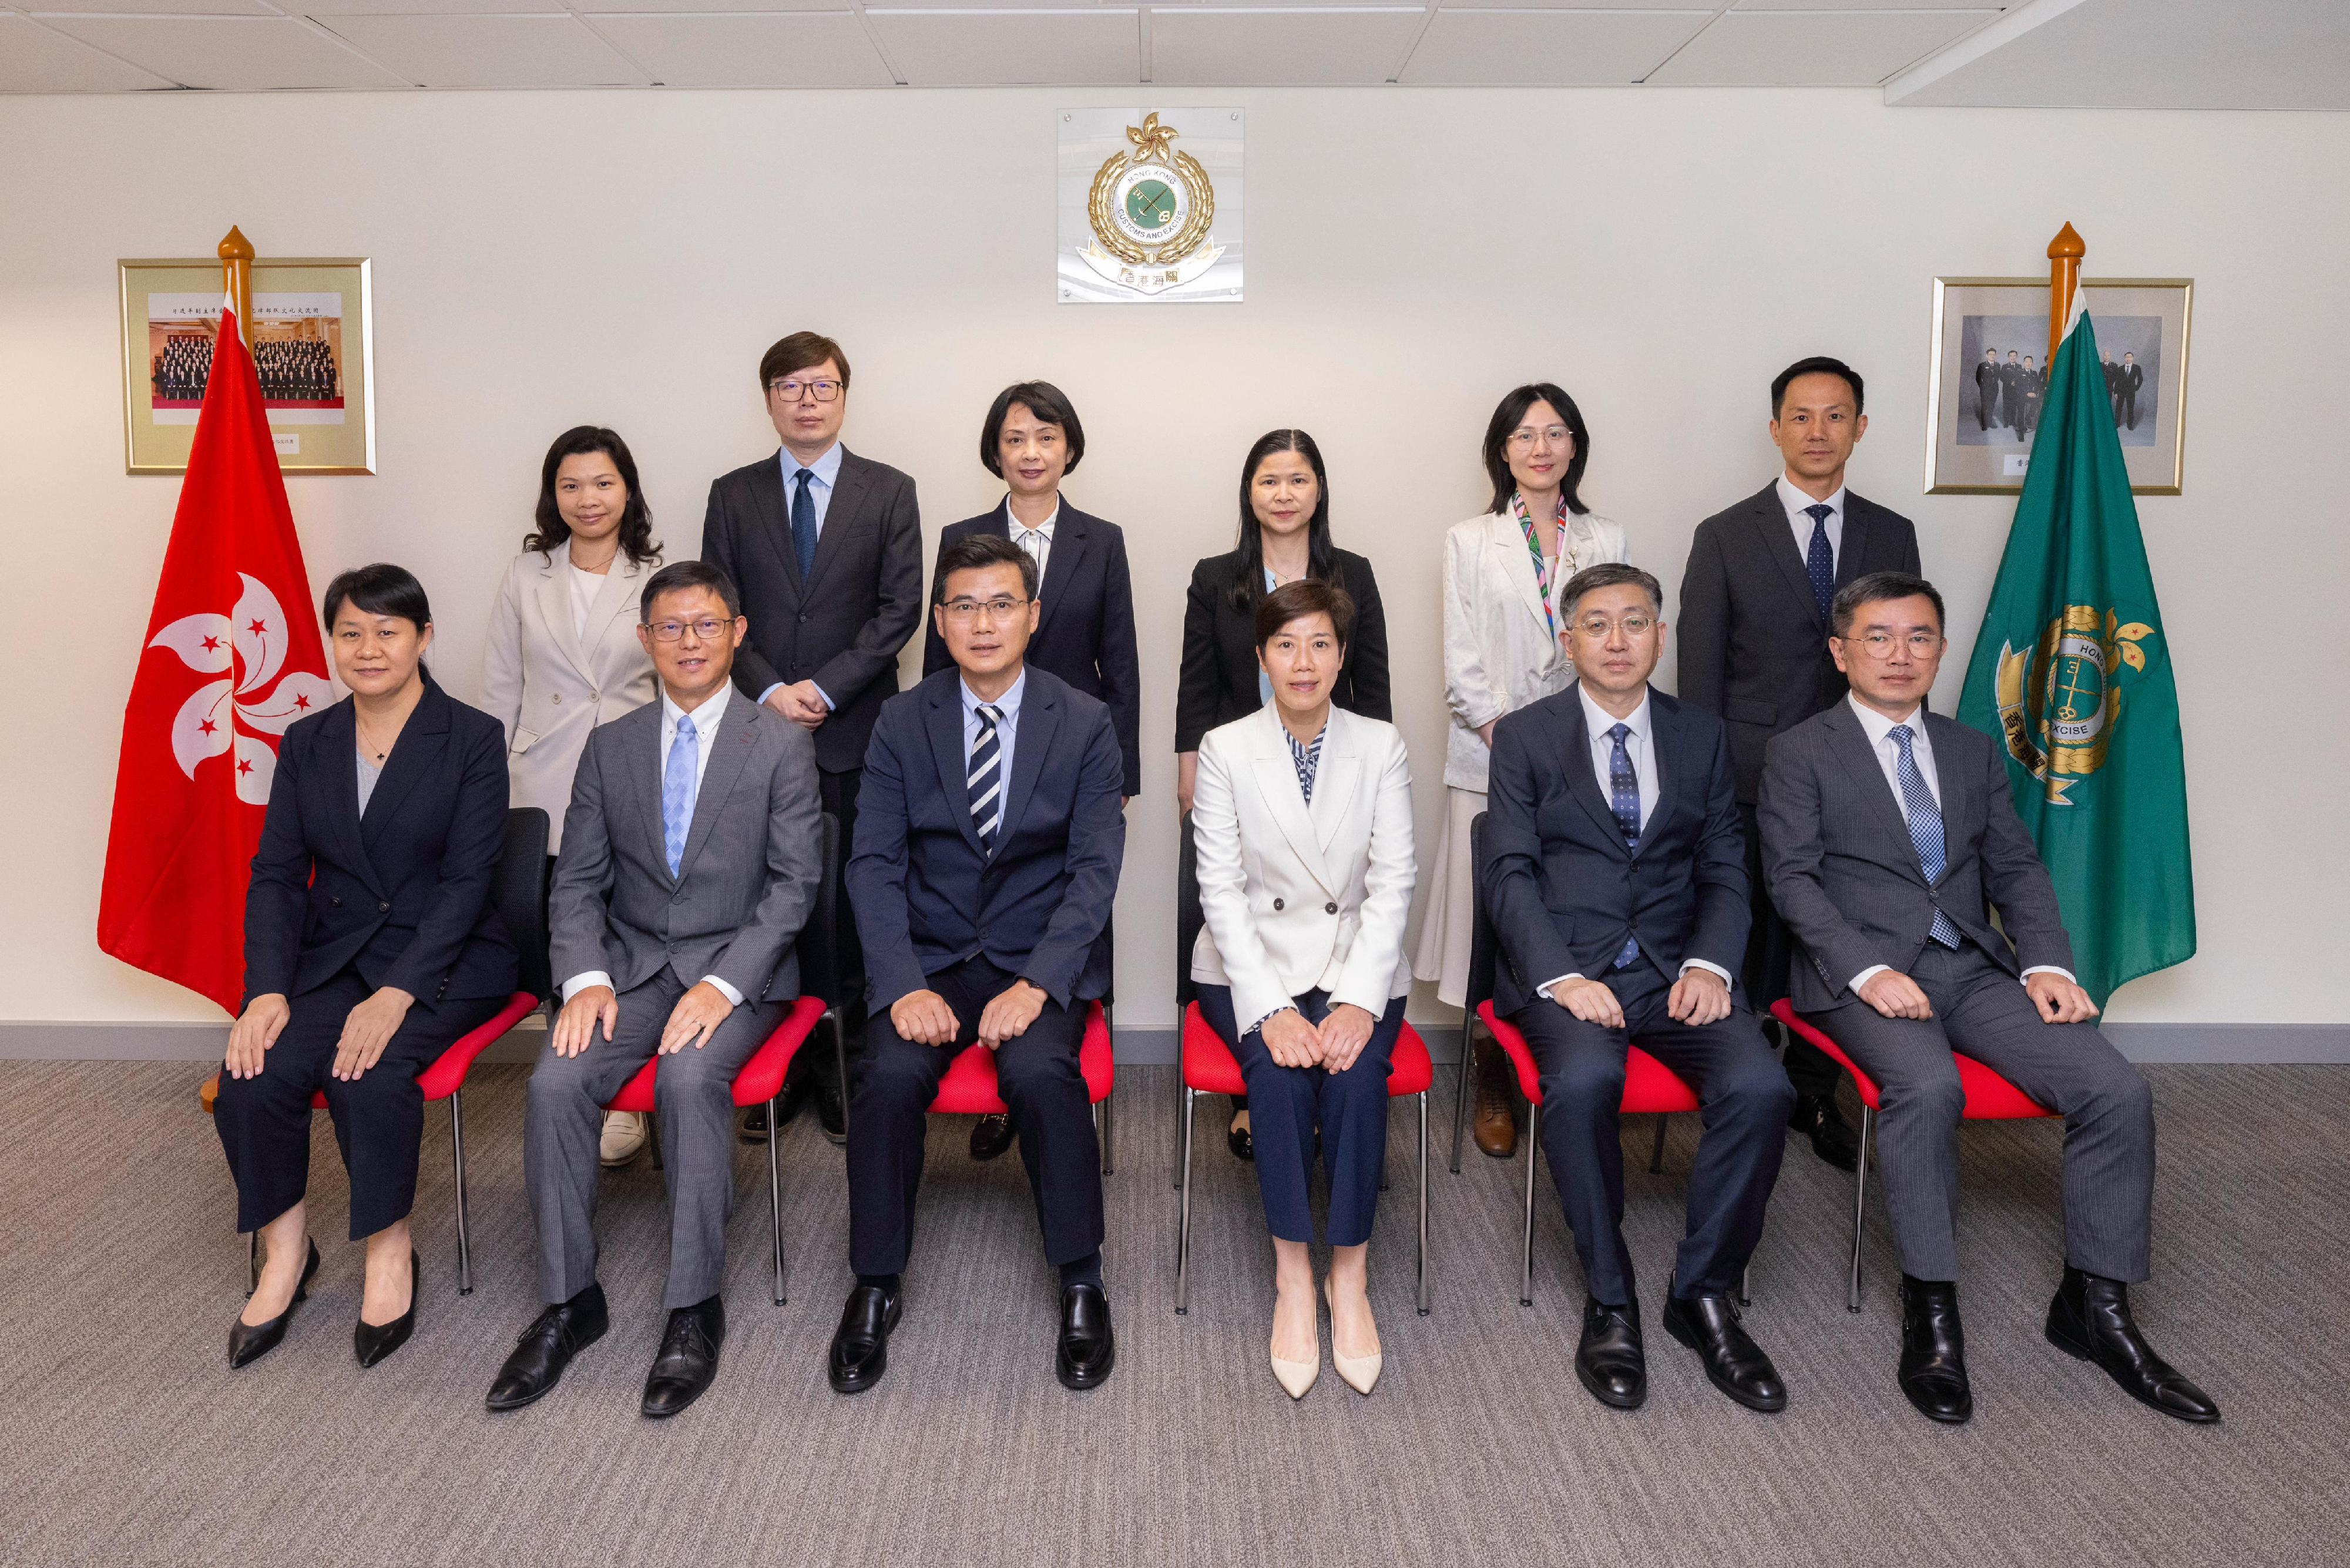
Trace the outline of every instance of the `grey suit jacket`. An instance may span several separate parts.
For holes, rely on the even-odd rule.
[[[679,877],[669,873],[662,829],[660,744],[662,709],[658,700],[592,732],[575,778],[549,903],[553,971],[558,983],[588,971],[608,971],[617,991],[628,991],[670,966],[686,986],[715,973],[749,999],[786,1000],[799,994],[795,940],[814,906],[821,868],[820,804],[813,742],[809,733],[738,693],[730,700],[699,788]]]
[[[1908,973],[1925,945],[1937,908],[2010,972],[2042,965],[2071,970],[2074,961],[2052,881],[2015,811],[2004,763],[1992,738],[1939,714],[1921,714],[1933,751],[1945,826],[1946,862],[1941,879],[1929,887],[1895,794],[1850,703],[1841,701],[1769,742],[1758,809],[1766,882],[1772,900],[1809,958],[1792,971],[1792,999],[1798,1011],[1821,1012],[1856,1000],[1846,986],[1858,972],[1879,963]],[[1994,908],[2006,935],[1990,925]]]

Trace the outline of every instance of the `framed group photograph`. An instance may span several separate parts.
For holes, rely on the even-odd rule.
[[[2015,493],[2022,488],[2046,387],[2050,286],[2046,278],[1936,278],[1925,483],[1929,493]],[[2183,485],[2183,442],[2192,281],[2188,279],[2083,279],[2080,284],[2103,361],[2103,379],[2135,494],[2178,494]]]
[[[364,258],[256,259],[252,265],[254,357],[282,471],[289,474],[371,474],[375,472],[369,263]],[[124,369],[126,465],[130,473],[183,473],[209,376],[224,296],[219,259],[121,260],[119,264]]]

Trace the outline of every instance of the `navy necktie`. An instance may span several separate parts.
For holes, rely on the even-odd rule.
[[[1910,837],[1930,890],[1945,870],[1947,857],[1945,825],[1940,810],[1915,757],[1913,731],[1906,724],[1894,727],[1889,732],[1899,752],[1897,770]],[[1931,940],[1946,948],[1957,949],[1960,937],[1954,924],[1937,904],[1929,932]]]
[[[1813,518],[1814,525],[1809,541],[1806,557],[1806,571],[1814,595],[1816,611],[1823,625],[1829,625],[1834,589],[1835,569],[1834,553],[1825,529],[1825,522],[1835,510],[1829,504],[1819,503],[1804,507],[1804,512]]]
[[[1627,848],[1637,848],[1641,829],[1638,776],[1627,753],[1628,726],[1619,722],[1607,732],[1614,743],[1609,768],[1610,805]],[[1616,960],[1614,968],[1621,969],[1636,961],[1639,952],[1637,939],[1628,936]]]
[[[1003,805],[999,724],[1003,716],[1000,708],[983,703],[975,707],[981,728],[972,750],[967,771],[967,791],[974,828],[983,854],[992,854],[1001,819]]]
[[[796,489],[791,503],[791,526],[796,563],[801,582],[805,587],[812,572],[818,541],[818,531],[810,490],[813,472],[803,466],[795,472]]]

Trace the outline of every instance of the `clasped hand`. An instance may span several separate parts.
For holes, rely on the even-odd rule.
[[[978,1024],[978,1043],[991,1051],[998,1048],[1006,1041],[1020,1037],[1035,1023],[1049,996],[1042,988],[1020,979],[986,1003]],[[900,997],[890,1008],[891,1023],[902,1040],[934,1046],[949,1046],[960,1036],[960,1021],[941,994],[923,989]]]
[[[1283,1009],[1259,1025],[1259,1033],[1276,1064],[1295,1069],[1318,1065],[1334,1074],[1350,1069],[1367,1044],[1378,1021],[1367,1009],[1343,1002],[1330,1008],[1317,1026],[1294,1008]]]
[[[778,687],[768,698],[765,704],[788,721],[808,731],[817,730],[829,715],[829,711],[812,680]]]

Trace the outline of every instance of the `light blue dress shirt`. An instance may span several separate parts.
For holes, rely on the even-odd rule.
[[[837,441],[809,468],[812,475],[808,488],[819,541],[844,456],[843,445]],[[786,450],[779,450],[778,462],[784,485],[785,513],[787,517],[796,485],[795,476],[802,464]],[[758,700],[764,704],[771,695],[787,682],[777,681],[760,692]],[[818,687],[816,691],[829,711],[837,707],[834,701]]]
[[[1002,715],[997,724],[1000,777],[1003,783],[1004,805],[1008,805],[1020,706],[1024,690],[1025,666],[1010,688],[992,704]],[[963,720],[963,747],[966,764],[983,728],[977,711],[982,701],[972,691],[966,680],[958,680]]]

